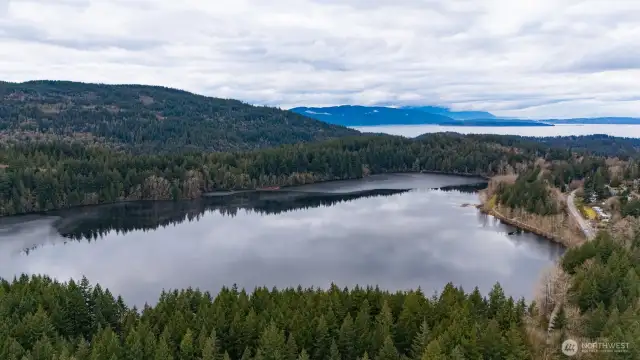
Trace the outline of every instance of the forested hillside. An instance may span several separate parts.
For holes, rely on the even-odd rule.
[[[544,180],[540,179],[540,167],[536,169],[520,175],[514,184],[508,184],[504,182],[499,183],[496,193],[498,203],[513,208],[518,208],[523,209],[527,212],[544,216],[558,214],[561,210],[556,201],[552,196],[548,185]]]
[[[127,200],[160,200],[197,198],[204,192],[233,189],[253,189],[264,186],[288,186],[329,180],[358,178],[374,173],[417,171],[439,171],[451,173],[480,174],[489,175],[526,167],[534,158],[534,154],[497,149],[493,144],[450,135],[436,134],[418,141],[390,136],[361,136],[311,144],[288,145],[272,149],[240,153],[208,153],[145,155],[136,156],[102,147],[88,147],[81,144],[32,142],[5,146],[0,156],[0,214],[5,215]]]
[[[571,275],[568,303],[560,314],[555,327],[560,331],[561,341],[567,338],[579,336],[594,339],[608,339],[620,343],[626,343],[628,347],[624,353],[597,353],[593,358],[598,360],[613,359],[640,359],[638,343],[640,336],[640,233],[636,227],[633,237],[612,237],[609,233],[601,232],[596,239],[580,247],[571,249],[562,258],[562,268]]]
[[[274,108],[252,106],[236,100],[212,98],[164,87],[135,85],[113,85],[91,84],[62,81],[32,81],[23,83],[0,82],[0,135],[2,141],[26,138],[81,139],[139,152],[166,152],[191,150],[214,151],[246,150],[292,143],[322,140],[349,135],[357,135],[356,131],[339,126],[327,124],[295,113]]]
[[[250,293],[234,288],[223,288],[217,296],[191,289],[162,293],[157,305],[144,307],[141,312],[128,308],[120,297],[116,298],[107,290],[99,286],[91,287],[87,280],[62,284],[45,277],[29,277],[25,275],[11,282],[0,281],[0,360],[121,360],[231,360],[429,360],[532,359],[532,350],[526,339],[524,319],[529,310],[524,302],[507,298],[497,284],[486,299],[476,290],[467,294],[449,284],[438,297],[428,298],[420,291],[391,293],[371,288],[340,289],[334,286],[327,290],[297,288],[280,290],[259,288]]]

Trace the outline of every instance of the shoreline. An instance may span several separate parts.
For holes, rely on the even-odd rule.
[[[550,232],[547,232],[525,223],[509,218],[502,214],[492,209],[486,209],[483,204],[481,204],[476,206],[481,213],[492,216],[504,223],[514,227],[520,230],[528,232],[544,238],[548,240],[561,245],[567,248],[571,247],[570,242]]]
[[[258,188],[252,189],[218,189],[205,192],[201,192],[199,196],[188,198],[181,198],[176,200],[168,198],[164,199],[121,199],[114,201],[91,204],[82,204],[45,210],[33,211],[4,215],[0,215],[0,219],[30,215],[49,215],[54,212],[98,206],[114,205],[135,202],[160,201],[184,201],[195,200],[215,196],[223,196],[246,192],[277,192],[282,190],[286,191],[296,187],[310,185],[328,183],[340,181],[350,181],[361,180],[373,175],[411,174],[427,174],[477,178],[483,180],[478,182],[488,182],[490,177],[481,174],[465,173],[456,173],[448,172],[420,170],[422,171],[411,171],[393,172],[373,173],[362,177],[356,178],[329,179],[316,181],[304,184],[292,185],[279,185],[279,189],[262,189]]]

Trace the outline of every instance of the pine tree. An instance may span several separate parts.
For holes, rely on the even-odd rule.
[[[435,339],[429,343],[421,359],[422,360],[448,360],[444,353],[440,343],[439,339]]]
[[[293,333],[289,333],[288,337],[287,338],[286,347],[285,352],[286,350],[286,360],[296,360],[299,354],[298,352],[298,348]]]
[[[337,345],[335,341],[333,340],[332,340],[329,353],[329,360],[342,360],[342,358]]]
[[[242,355],[241,360],[252,360],[251,351],[247,345],[244,350]],[[213,356],[206,360],[210,360],[215,359],[215,356]]]
[[[155,354],[155,360],[174,360],[174,357],[167,343],[168,337],[167,333],[165,332],[161,337],[159,341],[158,342]]]
[[[284,333],[278,329],[276,324],[272,321],[262,334],[259,340],[259,349],[264,359],[265,360],[284,360],[286,356],[285,345],[286,347]]]
[[[81,338],[80,338],[78,342],[77,348],[75,352],[75,359],[78,360],[89,360],[91,355],[91,353],[90,346],[88,342]]]
[[[308,354],[305,349],[302,349],[302,350],[297,358],[297,360],[310,360],[310,358]]]
[[[204,345],[202,351],[202,360],[214,360],[218,359],[218,350],[215,331],[213,331],[211,335],[204,341]],[[244,354],[242,360],[248,360],[250,357],[250,353],[247,353],[247,359]],[[248,348],[244,351],[249,352]]]
[[[195,350],[193,340],[193,335],[190,329],[187,330],[180,344],[180,360],[195,360]]]
[[[368,300],[365,299],[361,305],[355,320],[354,325],[356,336],[358,337],[355,348],[356,354],[362,354],[369,351],[371,342],[370,333],[370,306]]]
[[[393,317],[387,301],[385,300],[379,313],[376,317],[375,325],[374,330],[372,336],[372,342],[371,344],[373,351],[377,352],[383,344],[387,336],[393,337],[392,326],[393,328]]]
[[[376,360],[399,360],[399,356],[396,348],[393,342],[391,335],[387,335],[385,338],[376,358]]]
[[[354,327],[353,321],[350,314],[347,314],[344,319],[339,331],[338,340],[338,347],[340,352],[343,356],[343,360],[355,360],[356,351],[356,335]]]
[[[130,332],[126,339],[125,344],[124,353],[125,351],[125,358],[128,360],[139,360],[144,359],[144,350],[143,346],[142,341],[138,332],[139,331]]]
[[[418,333],[414,339],[412,343],[410,354],[412,359],[416,360],[420,360],[424,354],[428,345],[431,341],[431,333],[428,325],[426,320],[423,320]]]
[[[466,360],[464,353],[461,347],[460,346],[456,346],[451,352],[448,357],[448,360]]]
[[[317,319],[317,324],[314,338],[313,355],[312,360],[325,360],[329,350],[330,344],[330,340],[326,323],[323,316]]]

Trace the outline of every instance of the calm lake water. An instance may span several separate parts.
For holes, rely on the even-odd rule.
[[[463,134],[489,134],[514,135],[544,137],[549,136],[562,136],[603,134],[620,137],[627,137],[640,138],[640,125],[603,125],[558,125],[551,127],[542,126],[526,127],[494,127],[450,126],[418,125],[369,126],[361,127],[354,127],[354,129],[365,132],[384,133],[409,137],[415,137],[426,133],[443,132],[455,132]]]
[[[472,191],[480,179],[424,174],[393,174],[358,180],[309,185],[284,191],[240,193],[227,196],[213,196],[190,202],[142,202],[76,209],[45,216],[7,217],[0,222],[0,277],[10,278],[19,273],[47,274],[60,280],[79,279],[83,275],[122,296],[131,304],[155,303],[162,289],[197,287],[215,292],[227,284],[251,289],[256,286],[283,287],[300,285],[327,287],[333,282],[340,286],[375,285],[391,290],[421,287],[427,293],[438,291],[449,281],[470,291],[477,285],[485,295],[498,280],[509,295],[530,298],[541,271],[562,254],[563,248],[531,234],[507,235],[514,229],[478,212],[474,207],[461,207],[466,203],[477,203],[477,195]]]

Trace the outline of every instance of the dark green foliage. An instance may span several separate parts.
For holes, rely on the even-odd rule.
[[[497,193],[499,203],[512,208],[520,208],[529,212],[545,216],[557,214],[560,210],[552,196],[545,180],[539,179],[540,169],[538,168],[527,173],[520,175],[514,184],[500,183]]]
[[[585,155],[604,157],[617,157],[625,160],[631,157],[638,157],[640,146],[640,139],[636,138],[624,138],[598,134],[599,135],[576,136],[534,137],[527,137],[512,135],[469,135],[467,136],[480,138],[506,146],[513,146],[519,148],[525,148],[531,151],[537,151],[542,154],[547,153],[546,158],[550,160],[569,160],[573,153]],[[550,147],[553,151],[546,153]]]
[[[610,195],[608,190],[606,187],[610,180],[608,174],[606,166],[600,166],[590,175],[586,177],[584,187],[585,195],[590,196],[595,193],[597,199],[599,200],[607,198]]]
[[[45,277],[24,275],[10,282],[0,280],[1,359],[20,359],[28,352],[33,359],[50,360],[64,358],[108,360],[115,359],[165,360],[172,359],[199,360],[291,360],[354,360],[361,358],[385,360],[447,358],[450,352],[456,358],[477,359],[479,354],[492,359],[531,359],[531,353],[526,343],[522,320],[525,310],[496,290],[492,291],[491,299],[479,301],[449,284],[439,297],[427,298],[419,291],[391,293],[372,288],[339,289],[333,285],[329,291],[314,289],[299,289],[269,290],[257,287],[251,295],[234,288],[223,288],[214,299],[207,293],[191,289],[179,291],[164,292],[156,306],[148,306],[139,314],[98,286],[88,293],[89,302],[100,305],[71,310],[65,303],[79,292],[73,283],[62,284]],[[422,324],[416,332],[402,315],[408,310]],[[62,321],[68,317],[95,319],[89,329],[81,322]],[[397,346],[408,334],[415,333],[409,346]],[[76,334],[88,330],[89,343]],[[232,319],[237,319],[240,330],[231,330]],[[340,325],[335,331],[331,317]]]
[[[635,199],[628,202],[623,206],[621,210],[621,214],[623,217],[630,216],[636,217],[640,217],[640,200],[636,199]]]
[[[23,83],[12,83],[0,82],[0,132],[15,137],[27,135],[71,138],[102,142],[118,148],[125,148],[135,152],[151,153],[195,150],[212,151],[246,150],[290,143],[316,141],[331,138],[359,134],[354,130],[318,121],[295,113],[274,108],[253,106],[235,100],[206,97],[179,90],[156,86],[91,84],[62,81],[32,81]]]
[[[37,143],[29,142],[0,148],[0,163],[9,166],[0,170],[0,215],[6,215],[128,200],[162,200],[196,198],[205,192],[229,189],[250,189],[266,186],[289,186],[329,180],[361,178],[369,173],[424,171],[486,175],[495,174],[508,164],[513,166],[531,161],[526,155],[494,150],[490,144],[442,134],[434,134],[419,141],[389,136],[378,136],[347,138],[313,144],[284,146],[273,149],[241,153],[201,153],[174,155],[146,155],[136,156],[103,148],[56,142],[52,143]]]
[[[630,344],[629,353],[614,354],[623,358],[635,359],[640,357],[640,349],[635,345],[640,337],[640,301],[640,242],[634,240],[629,244],[624,244],[621,239],[616,239],[606,233],[600,233],[597,238],[581,247],[569,249],[563,259],[562,264],[565,270],[573,275],[569,294],[571,302],[578,306],[583,316],[583,336],[590,338],[606,338],[616,342],[626,342]]]

